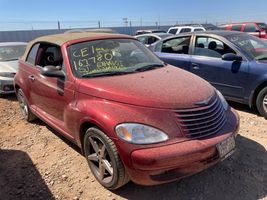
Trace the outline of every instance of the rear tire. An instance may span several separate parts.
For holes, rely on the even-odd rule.
[[[122,162],[120,158],[116,147],[112,140],[105,134],[100,130],[96,128],[89,128],[85,134],[83,148],[84,146],[84,153],[87,160],[92,173],[101,185],[110,190],[114,190],[124,185],[129,182],[129,177]]]
[[[267,120],[267,87],[266,87],[262,89],[259,93],[257,97],[256,102],[257,109],[261,116],[265,117]]]
[[[27,103],[27,101],[23,92],[22,89],[18,89],[17,92],[17,98],[19,103],[20,109],[24,119],[28,121],[29,122],[30,122],[36,119],[37,118],[32,112],[30,108]]]

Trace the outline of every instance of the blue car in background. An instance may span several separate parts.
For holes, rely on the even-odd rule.
[[[197,32],[181,34],[161,40],[150,47],[158,56],[161,59],[165,62],[193,73],[203,78],[209,82],[220,91],[229,100],[238,102],[249,105],[250,107],[255,106],[261,115],[267,118],[267,42],[254,36],[239,32],[231,31],[207,31],[205,32]]]

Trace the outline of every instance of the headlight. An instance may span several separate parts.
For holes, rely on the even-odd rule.
[[[13,78],[15,75],[15,73],[5,72],[0,72],[0,76],[2,77]]]
[[[159,130],[155,128],[145,125],[134,123],[124,123],[117,126],[116,126],[115,130],[119,138],[120,138],[130,143],[137,144],[150,144],[162,142],[167,140],[168,138],[168,136],[166,134]]]
[[[221,91],[220,93],[217,89],[216,92],[221,101],[221,102],[223,106],[224,110],[228,110],[229,106],[223,95],[221,93]]]

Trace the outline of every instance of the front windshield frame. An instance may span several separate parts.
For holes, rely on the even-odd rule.
[[[92,73],[82,74],[77,70],[77,66],[75,66],[74,57],[73,55],[74,51],[72,50],[77,49],[78,49],[79,45],[81,50],[83,46],[84,46],[88,48],[88,50],[92,46],[98,43],[104,42],[115,42],[119,43],[121,42],[127,44],[127,42],[134,44],[136,48],[131,52],[138,51],[136,52],[141,53],[147,57],[151,62],[143,62],[144,66],[142,67],[152,66],[151,69],[153,69],[153,65],[158,67],[162,66],[163,67],[164,66],[164,62],[160,60],[157,56],[137,40],[135,39],[113,38],[115,39],[104,39],[90,40],[84,41],[77,43],[71,44],[71,45],[67,47],[67,51],[68,55],[69,63],[71,70],[75,77],[80,78],[93,78],[102,75],[98,72]],[[109,72],[111,72],[110,75],[118,75],[130,73],[136,73],[141,71],[142,66],[139,62],[138,65],[134,66],[126,67],[122,69],[113,70],[101,71],[103,72],[103,76],[109,76]],[[116,74],[114,73],[119,72]],[[93,75],[95,74],[96,76]]]
[[[267,41],[264,40],[260,38],[248,34],[244,34],[240,33],[238,34],[233,34],[225,36],[225,38],[233,44],[240,49],[240,51],[252,60],[263,60],[262,58],[264,57],[264,61],[265,60],[267,60]],[[261,45],[261,47],[255,48],[254,47],[256,47],[256,44]],[[260,53],[264,53],[264,55],[260,55]],[[260,51],[261,49],[265,51]],[[253,45],[252,43],[254,43],[254,46]]]
[[[18,60],[24,53],[26,49],[26,45],[19,44],[17,45],[12,45],[0,46],[0,62],[6,62]],[[11,53],[10,51],[13,51],[11,55]],[[15,55],[14,52],[17,53]],[[18,52],[16,52],[14,51],[16,51]]]

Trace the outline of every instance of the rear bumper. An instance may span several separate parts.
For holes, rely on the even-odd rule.
[[[8,94],[16,92],[14,90],[13,79],[7,79],[5,80],[0,80],[0,94]]]
[[[226,127],[224,127],[223,133],[210,138],[202,139],[196,139],[174,144],[154,148],[142,149],[133,151],[131,154],[132,167],[129,168],[127,167],[128,174],[135,183],[143,185],[152,185],[164,183],[173,181],[199,172],[215,164],[221,160],[221,159],[217,150],[216,145],[222,141],[233,135],[237,134],[239,126],[239,119],[237,113],[234,111],[230,112],[234,121],[231,120],[232,123],[227,123]]]

